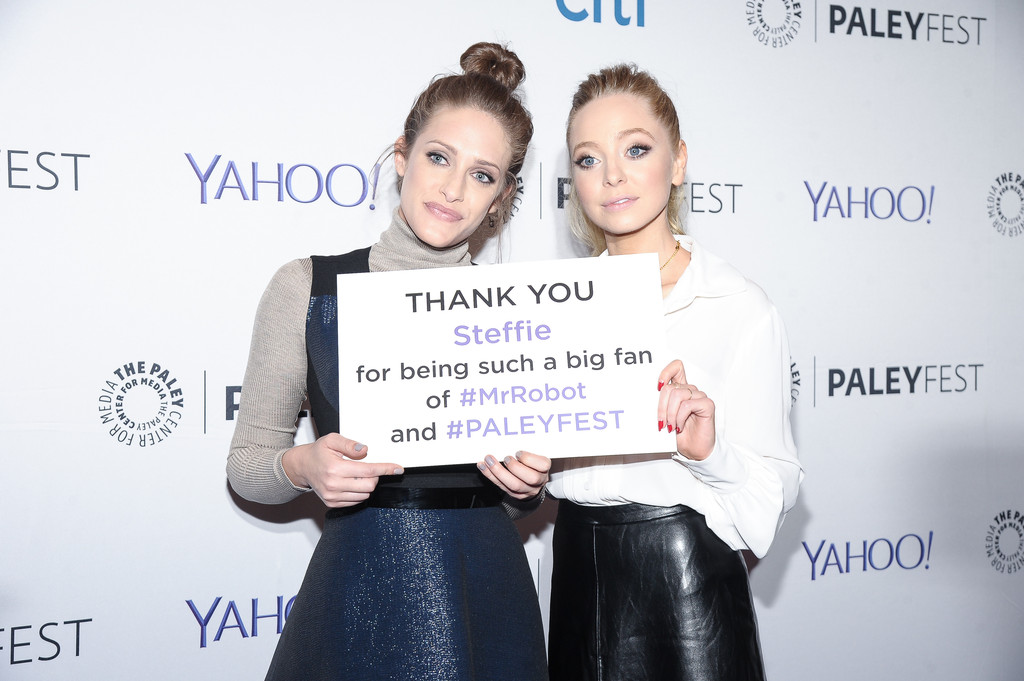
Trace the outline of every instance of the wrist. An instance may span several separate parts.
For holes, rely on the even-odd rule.
[[[286,450],[282,456],[282,467],[286,476],[293,486],[300,488],[309,488],[310,486],[303,472],[303,468],[302,463],[304,458],[305,450],[309,448],[309,445],[299,445]]]

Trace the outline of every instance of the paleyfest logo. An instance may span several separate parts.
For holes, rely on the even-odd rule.
[[[745,4],[745,11],[747,23],[754,37],[763,45],[775,48],[783,47],[794,41],[800,29],[803,19],[803,10],[800,2],[789,0],[747,0]]]
[[[183,416],[184,402],[183,392],[169,370],[154,362],[134,361],[113,370],[111,376],[106,379],[98,397],[98,413],[102,424],[109,428],[108,434],[118,442],[128,446],[136,445],[143,447],[158,444],[175,432]]]
[[[998,513],[992,520],[986,532],[985,539],[985,545],[986,555],[994,569],[1005,574],[1019,573],[1024,567],[1024,515],[1019,511],[1006,510]]]

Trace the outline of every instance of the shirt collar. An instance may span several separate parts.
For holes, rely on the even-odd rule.
[[[740,272],[727,262],[706,250],[692,236],[676,234],[675,238],[680,245],[690,253],[691,260],[678,281],[664,301],[664,309],[666,313],[687,307],[697,298],[711,298],[728,296],[745,291],[748,282]],[[608,256],[607,249],[599,257]]]
[[[666,312],[671,312],[688,306],[697,298],[712,298],[728,296],[744,291],[747,285],[745,277],[730,264],[706,250],[689,235],[675,235],[676,240],[691,254],[690,262],[678,281],[664,301]]]

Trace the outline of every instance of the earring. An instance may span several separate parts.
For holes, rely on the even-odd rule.
[[[489,216],[489,225],[490,229],[494,230],[495,228],[495,220],[493,215]]]

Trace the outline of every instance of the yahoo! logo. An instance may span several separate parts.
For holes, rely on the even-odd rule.
[[[280,634],[289,615],[295,600],[294,596],[286,602],[283,596],[277,596],[275,603],[260,614],[259,598],[251,598],[251,606],[245,612],[252,615],[244,618],[235,601],[230,599],[225,605],[213,638],[214,642],[220,641],[225,632],[229,630],[237,630],[242,639],[258,636],[260,620],[271,620],[276,634]],[[215,616],[224,598],[218,596],[205,612],[191,600],[185,601],[200,628],[200,648],[204,648],[208,645],[211,622],[215,621]],[[248,621],[250,628],[245,627]]]
[[[565,0],[556,0],[557,7],[562,16],[574,22],[581,22],[592,16],[594,23],[602,23],[602,0],[593,0],[593,10],[592,15],[586,9],[573,10],[568,7]],[[631,23],[632,17],[623,14],[623,0],[614,0],[614,14],[616,23],[625,27]],[[636,18],[638,27],[645,27],[644,0],[636,0]]]
[[[841,218],[849,218],[859,217],[862,211],[864,220],[871,218],[886,220],[896,215],[905,222],[916,222],[924,218],[926,223],[930,224],[935,192],[934,184],[927,191],[915,186],[909,186],[898,189],[886,187],[844,187],[830,186],[828,182],[823,182],[816,191],[807,180],[803,183],[813,204],[813,221],[830,218],[830,213]]]
[[[221,200],[225,195],[236,196],[245,201],[259,201],[261,185],[270,189],[277,202],[284,202],[286,197],[298,203],[311,204],[325,197],[339,207],[353,207],[362,204],[368,196],[374,201],[381,163],[375,163],[369,174],[354,164],[342,163],[332,166],[325,172],[313,164],[299,163],[286,168],[284,163],[275,163],[269,171],[265,165],[262,171],[258,162],[252,160],[245,172],[239,169],[248,165],[230,160],[221,165],[222,156],[218,154],[204,166],[197,162],[190,152],[186,156],[200,184],[200,203],[207,204],[213,190],[213,200]],[[369,209],[375,209],[375,205],[370,202]]]
[[[866,539],[859,542],[845,542],[845,549],[838,548],[836,543],[830,542],[826,550],[826,541],[822,540],[814,550],[805,542],[801,542],[811,563],[811,582],[826,575],[831,567],[835,574],[848,574],[860,567],[860,572],[867,572],[869,567],[875,571],[884,571],[895,565],[905,570],[913,570],[923,565],[925,570],[929,569],[929,563],[933,539],[933,531],[928,531],[926,540],[922,535],[909,533],[895,541],[885,538],[878,538],[869,543]]]

